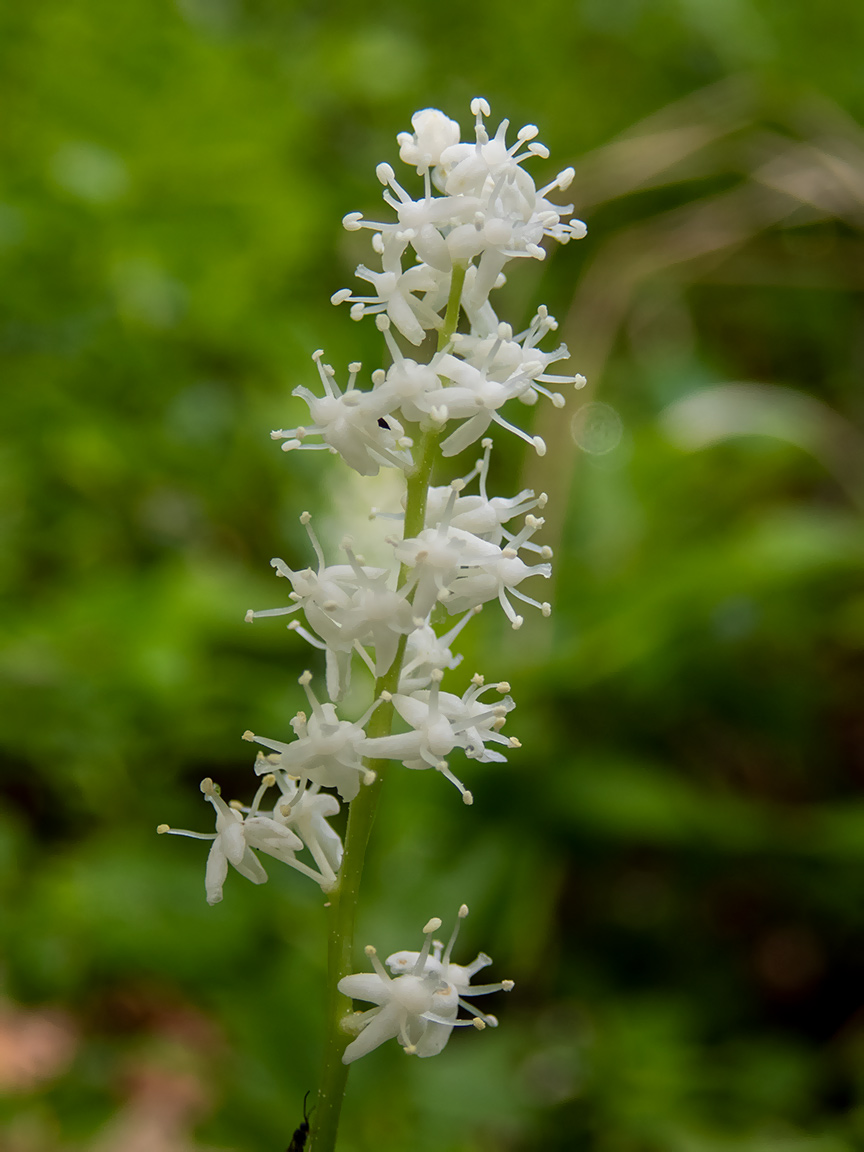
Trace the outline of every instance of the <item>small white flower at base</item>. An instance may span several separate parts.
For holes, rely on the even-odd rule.
[[[461,922],[468,914],[468,908],[463,903],[457,914],[457,920],[445,951],[442,941],[433,940],[431,951],[425,961],[425,971],[436,972],[454,987],[459,995],[458,1004],[489,1027],[497,1027],[498,1021],[495,1016],[482,1012],[462,998],[467,995],[482,995],[500,991],[510,992],[515,984],[511,979],[491,984],[470,986],[470,980],[479,971],[492,963],[492,959],[484,953],[479,953],[475,960],[465,966],[452,963],[450,958],[457,939]],[[414,969],[421,954],[416,952],[402,951],[388,956],[385,962],[395,976]]]
[[[433,917],[424,928],[426,938],[421,952],[394,953],[387,961],[395,975],[391,977],[371,945],[364,949],[375,971],[350,975],[339,981],[338,990],[351,998],[372,1002],[376,1007],[343,1019],[344,1030],[359,1033],[348,1045],[342,1057],[343,1063],[349,1064],[390,1039],[396,1038],[408,1054],[426,1057],[439,1053],[446,1044],[454,1026],[472,1026],[478,1030],[497,1025],[497,1019],[480,1012],[462,998],[459,993],[478,994],[512,989],[513,981],[469,988],[470,976],[489,961],[483,954],[471,965],[464,967],[450,963],[450,955],[457,936],[459,923],[469,912],[463,904],[453,933],[443,957],[440,944],[431,939],[441,926],[441,920]],[[473,1014],[470,1020],[457,1018],[460,1005]]]

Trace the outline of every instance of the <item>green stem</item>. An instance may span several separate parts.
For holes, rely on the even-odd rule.
[[[344,853],[337,884],[329,894],[328,987],[327,1029],[322,1075],[315,1109],[310,1119],[310,1152],[334,1152],[342,1103],[346,1087],[349,1068],[341,1060],[349,1038],[341,1028],[341,1020],[351,1012],[351,1001],[338,991],[338,981],[354,971],[353,947],[359,891],[367,847],[389,761],[380,759],[367,762],[377,777],[371,785],[362,787],[350,805]],[[410,539],[424,529],[429,485],[438,452],[440,428],[422,432],[416,445],[415,466],[408,476],[403,538]],[[446,314],[436,342],[439,351],[448,344],[457,327],[466,268],[454,266]],[[374,697],[397,692],[408,637],[402,634],[394,661],[387,673],[376,680]],[[390,735],[394,710],[390,700],[381,703],[371,718],[367,730],[369,738]],[[404,585],[406,573],[403,565],[398,584]]]

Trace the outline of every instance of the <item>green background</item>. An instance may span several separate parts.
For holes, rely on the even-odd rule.
[[[218,908],[203,901],[204,845],[153,835],[157,823],[209,829],[197,782],[208,774],[245,801],[252,788],[243,730],[286,732],[310,651],[275,620],[244,625],[243,611],[280,602],[268,559],[307,563],[301,508],[342,520],[363,501],[343,464],[321,455],[280,453],[267,434],[302,418],[290,388],[315,381],[309,355],[320,346],[341,374],[348,360],[381,363],[378,333],[326,303],[368,253],[368,236],[339,228],[346,211],[380,212],[375,172],[418,107],[439,106],[469,128],[468,100],[483,93],[497,118],[537,123],[553,157],[531,168],[539,178],[576,165],[572,196],[590,234],[541,263],[517,262],[497,304],[518,330],[545,301],[590,387],[564,409],[520,413],[551,445],[539,463],[507,436],[496,450],[492,488],[508,496],[527,482],[550,492],[548,538],[556,544],[555,613],[514,635],[491,605],[466,634],[456,690],[475,668],[512,682],[517,709],[507,726],[524,744],[505,767],[456,764],[477,799],[470,811],[435,773],[392,772],[379,817],[360,917],[360,940],[384,951],[418,947],[422,923],[471,905],[457,960],[485,949],[517,990],[496,1004],[498,1031],[456,1036],[435,1061],[409,1060],[391,1043],[351,1071],[343,1151],[846,1152],[864,1144],[861,987],[864,811],[862,444],[864,149],[863,8],[846,0],[687,0],[367,7],[268,0],[46,0],[0,8],[0,527],[2,790],[0,813],[0,1146],[9,1152],[276,1152],[286,1147],[317,1074],[321,1044],[325,925],[320,892],[294,872],[257,889],[232,873]],[[758,387],[711,392],[714,408],[685,406],[699,390],[738,382]],[[577,449],[569,420],[589,401],[590,434]]]

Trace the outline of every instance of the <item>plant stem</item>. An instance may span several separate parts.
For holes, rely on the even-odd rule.
[[[349,1038],[341,1028],[341,1021],[351,1011],[351,1001],[338,991],[338,981],[354,971],[353,949],[356,912],[366,850],[389,760],[368,760],[368,767],[377,774],[373,784],[362,786],[350,805],[344,853],[337,883],[329,894],[328,986],[327,1034],[321,1080],[315,1109],[310,1119],[310,1152],[334,1152],[341,1110],[349,1069],[341,1060]],[[416,445],[415,466],[408,476],[403,536],[408,540],[424,529],[429,485],[437,456],[440,428],[423,431]],[[466,268],[456,266],[453,270],[447,308],[437,342],[439,351],[449,343],[458,323]],[[375,697],[397,692],[408,637],[402,634],[393,664],[375,683]],[[381,703],[369,721],[367,733],[370,737],[386,736],[391,733],[394,710],[390,700]],[[407,574],[403,564],[399,578],[399,587],[404,584]]]

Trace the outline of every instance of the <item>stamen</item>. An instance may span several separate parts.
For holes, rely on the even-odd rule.
[[[466,904],[462,904],[457,913],[457,918],[445,951],[442,960],[442,964],[445,969],[449,965],[452,952],[460,930],[462,920],[469,914],[469,910]]]
[[[442,924],[441,918],[434,917],[428,921],[423,930],[425,937],[424,943],[412,970],[413,976],[420,976],[424,974],[426,964],[432,944],[432,937],[438,930]]]
[[[367,945],[364,949],[365,955],[369,958],[378,976],[387,983],[391,983],[391,978],[389,974],[378,956],[377,951],[373,945]]]

